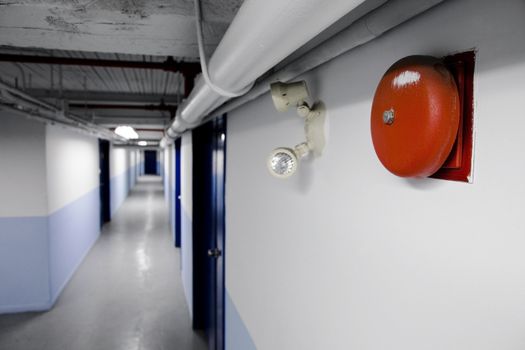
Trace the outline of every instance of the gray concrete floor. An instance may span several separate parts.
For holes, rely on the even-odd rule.
[[[203,335],[192,331],[188,310],[185,300],[180,275],[180,253],[173,246],[168,224],[168,213],[164,200],[161,180],[157,177],[142,177],[112,221],[104,227],[103,233],[67,286],[53,309],[44,313],[31,313],[8,315],[0,315],[0,349],[5,350],[89,350],[155,350],[159,349],[190,350],[205,350],[206,346]]]

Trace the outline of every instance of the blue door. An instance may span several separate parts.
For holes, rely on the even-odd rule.
[[[109,141],[103,140],[99,140],[99,179],[100,201],[100,224],[101,226],[105,223],[110,221],[111,217],[110,210],[110,165],[109,161],[110,147]]]
[[[146,150],[145,152],[144,150],[145,162],[145,174],[148,175],[156,175],[158,174],[157,169],[157,151],[153,150]]]
[[[174,200],[175,220],[175,247],[181,247],[181,203],[181,140],[180,138],[175,141],[174,145],[175,151],[175,193]]]
[[[209,342],[209,349],[218,350],[224,350],[224,323],[225,316],[224,312],[225,260],[225,184],[226,138],[226,118],[222,117],[214,120],[213,149],[212,165],[213,164],[211,193],[213,210],[212,233],[209,240],[208,255],[208,275],[210,290],[208,297],[209,301],[207,330]]]
[[[193,328],[206,330],[210,350],[224,350],[224,311],[225,237],[225,205],[224,201],[225,177],[226,117],[220,117],[192,130],[193,154],[193,290]]]

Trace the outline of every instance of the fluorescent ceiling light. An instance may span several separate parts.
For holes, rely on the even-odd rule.
[[[139,141],[137,144],[140,146],[146,146],[148,145],[147,141]]]
[[[138,139],[139,136],[138,135],[136,131],[130,126],[126,126],[122,125],[124,126],[119,126],[115,129],[114,133],[118,135],[127,139]]]

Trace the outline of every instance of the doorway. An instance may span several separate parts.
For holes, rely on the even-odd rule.
[[[110,161],[109,157],[110,153],[110,144],[108,140],[99,140],[99,172],[100,194],[100,226],[111,220],[110,201]]]
[[[145,175],[158,175],[157,162],[157,151],[153,150],[146,150],[144,151],[145,163]]]
[[[181,247],[181,183],[181,137],[174,142],[175,158],[174,165],[175,183],[174,204],[175,216],[175,223],[174,228],[175,232],[174,234],[176,247]]]
[[[206,330],[210,350],[224,350],[224,294],[225,260],[225,166],[226,134],[226,119],[224,115],[193,130],[193,242],[193,302],[194,328]]]

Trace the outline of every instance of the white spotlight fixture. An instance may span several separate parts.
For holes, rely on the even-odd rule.
[[[141,140],[140,142],[139,140],[137,144],[140,146],[146,146],[148,145],[147,141]]]
[[[280,112],[286,112],[290,106],[298,107],[305,104],[305,100],[309,97],[309,94],[305,80],[300,82],[286,83],[278,82],[271,84],[271,95],[276,109]]]
[[[121,125],[116,128],[114,132],[116,134],[129,140],[130,139],[138,139],[139,136],[138,135],[136,131],[130,126],[125,125]]]
[[[293,175],[297,171],[300,160],[311,153],[316,157],[321,155],[325,145],[325,132],[324,128],[325,118],[325,111],[323,103],[319,102],[310,107],[306,101],[309,95],[305,80],[287,84],[279,82],[271,84],[271,95],[276,109],[281,112],[287,111],[290,106],[295,106],[297,110],[298,115],[305,119],[305,131],[306,141],[297,145],[293,148],[281,147],[274,149],[270,155],[267,164],[269,170],[272,175],[278,178],[287,178]]]

